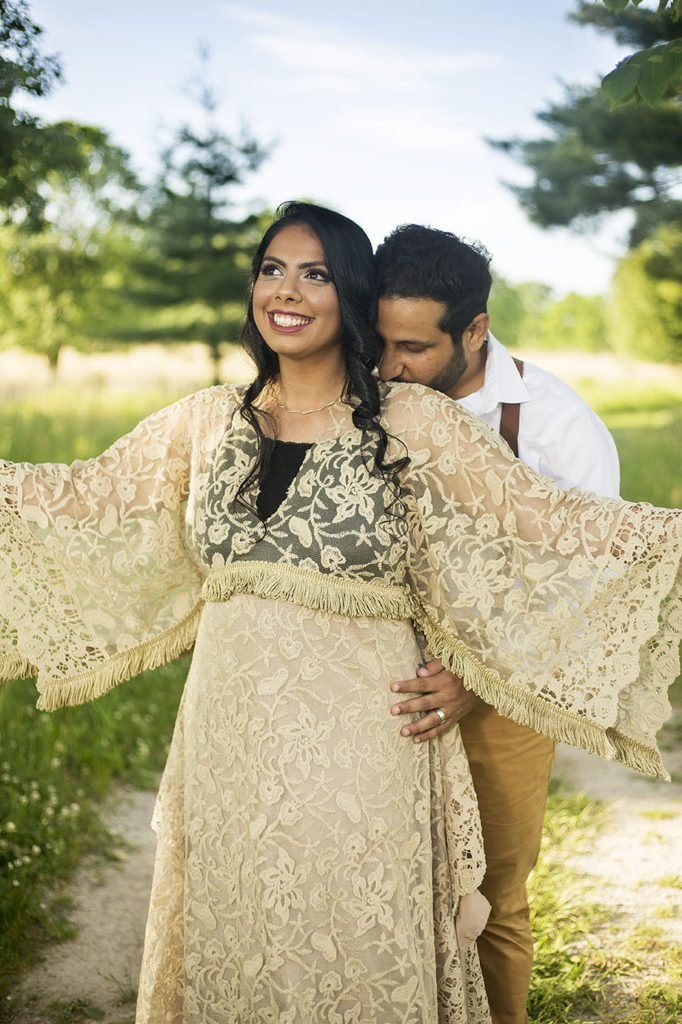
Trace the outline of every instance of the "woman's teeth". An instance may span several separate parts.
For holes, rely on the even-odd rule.
[[[278,326],[286,327],[291,326],[301,326],[311,322],[311,318],[288,315],[283,314],[273,313],[272,318],[275,324]]]

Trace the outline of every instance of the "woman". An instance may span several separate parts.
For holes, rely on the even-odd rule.
[[[461,898],[475,891],[484,869],[473,789],[456,729],[431,744],[401,744],[388,713],[388,680],[407,677],[428,648],[484,698],[514,719],[645,770],[663,773],[653,736],[666,714],[664,683],[673,676],[679,621],[679,515],[565,492],[516,461],[488,428],[441,395],[410,385],[381,385],[372,377],[371,246],[357,225],[323,208],[291,203],[265,235],[254,259],[246,339],[256,358],[258,378],[244,393],[229,387],[211,388],[151,417],[97,460],[71,467],[7,466],[0,469],[0,622],[6,678],[40,669],[41,707],[90,699],[122,680],[197,643],[154,816],[159,841],[138,1006],[138,1022],[483,1022],[489,1019],[474,946],[458,949],[454,920]]]

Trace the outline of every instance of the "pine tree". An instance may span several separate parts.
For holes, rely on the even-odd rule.
[[[237,138],[222,132],[217,120],[218,103],[213,89],[206,82],[207,55],[204,50],[196,93],[204,123],[199,129],[186,124],[178,128],[170,145],[162,155],[163,171],[152,198],[151,211],[146,222],[147,246],[135,265],[138,276],[136,300],[149,308],[173,308],[174,316],[151,324],[137,336],[171,341],[200,340],[209,347],[214,367],[214,379],[219,380],[219,364],[223,343],[235,339],[237,324],[241,322],[251,254],[262,229],[262,213],[235,220],[228,214],[233,190],[261,165],[268,152],[245,128]]]
[[[653,233],[660,224],[671,223],[682,225],[682,202],[674,195],[680,180],[679,168],[682,161],[682,109],[671,84],[663,98],[652,107],[642,102],[612,109],[600,88],[567,87],[565,98],[537,114],[537,118],[549,131],[543,138],[495,140],[491,144],[525,164],[532,171],[534,180],[528,187],[511,186],[532,221],[544,227],[574,225],[627,208],[635,212],[630,242],[633,247]],[[572,18],[579,23],[613,35],[618,42],[648,47],[655,43],[682,39],[682,20],[675,20],[670,13],[631,8],[619,11],[607,10],[601,3],[581,3]]]

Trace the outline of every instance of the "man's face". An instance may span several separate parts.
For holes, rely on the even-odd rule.
[[[383,297],[379,300],[376,329],[385,344],[379,367],[380,376],[384,381],[394,380],[422,384],[444,393],[451,392],[467,369],[468,360],[462,345],[455,346],[450,335],[440,329],[439,325],[446,311],[445,304],[426,298]]]

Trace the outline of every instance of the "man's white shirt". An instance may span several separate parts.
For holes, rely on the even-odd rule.
[[[538,366],[524,361],[524,373],[522,379],[512,357],[502,344],[489,333],[488,337],[484,384],[480,389],[457,401],[499,432],[502,403],[520,403],[518,442],[519,458],[542,474],[554,478],[564,489],[575,485],[583,491],[592,491],[601,496],[618,496],[620,481],[619,462],[615,444],[606,426],[585,401],[567,384]]]

